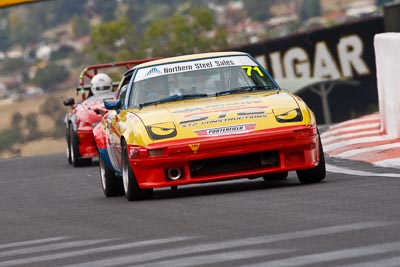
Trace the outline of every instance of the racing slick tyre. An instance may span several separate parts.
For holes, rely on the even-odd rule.
[[[303,184],[307,184],[314,183],[322,181],[325,177],[326,175],[326,171],[324,154],[322,145],[320,137],[318,132],[319,150],[319,164],[315,167],[310,169],[302,170],[298,170],[296,171],[299,181]]]
[[[120,196],[124,195],[124,191],[122,179],[121,178],[116,176],[114,172],[107,166],[101,157],[99,157],[99,163],[101,182],[103,191],[105,196],[108,197]]]
[[[148,189],[141,189],[138,184],[132,169],[130,165],[129,160],[126,142],[124,140],[122,143],[122,174],[124,191],[127,199],[130,201],[137,200],[149,199],[151,198],[153,194],[153,190],[152,188]]]
[[[65,135],[67,143],[67,159],[69,164],[73,164],[72,158],[71,145],[71,140],[69,132],[69,128],[67,128],[66,131]]]
[[[283,172],[270,174],[263,176],[264,181],[272,181],[283,180],[287,179],[288,175],[288,171]]]
[[[71,154],[71,160],[74,167],[78,167],[90,165],[92,163],[92,159],[90,158],[81,158],[79,150],[79,139],[77,134],[70,125],[69,130],[69,135],[70,145],[68,149],[70,154]]]

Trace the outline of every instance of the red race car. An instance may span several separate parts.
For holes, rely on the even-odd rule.
[[[76,94],[81,96],[81,103],[75,103],[75,98],[67,98],[63,100],[63,105],[71,107],[70,111],[66,114],[64,121],[65,121],[66,130],[65,134],[67,143],[67,154],[68,162],[76,167],[91,164],[93,158],[98,156],[97,150],[92,131],[94,127],[99,123],[102,117],[106,112],[103,102],[104,99],[113,98],[115,89],[118,88],[118,82],[112,82],[111,78],[104,72],[113,73],[116,71],[127,70],[138,64],[153,60],[154,59],[141,59],[137,60],[103,64],[91,65],[83,69],[80,75],[79,82],[79,86]],[[123,72],[119,73],[122,77]]]

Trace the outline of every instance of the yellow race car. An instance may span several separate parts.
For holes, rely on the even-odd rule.
[[[314,114],[300,98],[281,89],[268,72],[251,55],[240,52],[214,52],[161,59],[138,65],[126,72],[119,85],[119,89],[114,100],[104,100],[105,107],[109,110],[93,131],[99,154],[101,180],[104,193],[107,197],[125,194],[128,200],[146,199],[152,196],[154,188],[170,187],[174,189],[179,186],[197,183],[212,182],[233,179],[262,177],[266,180],[287,178],[289,171],[296,171],[300,182],[307,183],[319,182],[325,178],[325,160]]]

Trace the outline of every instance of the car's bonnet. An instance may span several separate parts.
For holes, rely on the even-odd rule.
[[[298,103],[291,95],[281,91],[273,91],[269,92],[242,94],[198,99],[168,103],[145,107],[134,112],[139,116],[150,134],[153,130],[162,133],[163,129],[169,133],[174,129],[175,135],[167,138],[184,138],[221,135],[236,134],[244,133],[259,130],[309,122],[311,118],[300,115],[296,120],[294,116],[300,112]]]

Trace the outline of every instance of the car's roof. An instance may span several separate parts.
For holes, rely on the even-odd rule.
[[[168,63],[198,59],[209,58],[213,57],[228,56],[244,55],[248,55],[247,53],[235,51],[229,51],[227,52],[214,52],[204,53],[185,55],[166,58],[164,58],[140,64],[134,67],[134,69],[151,66]]]

